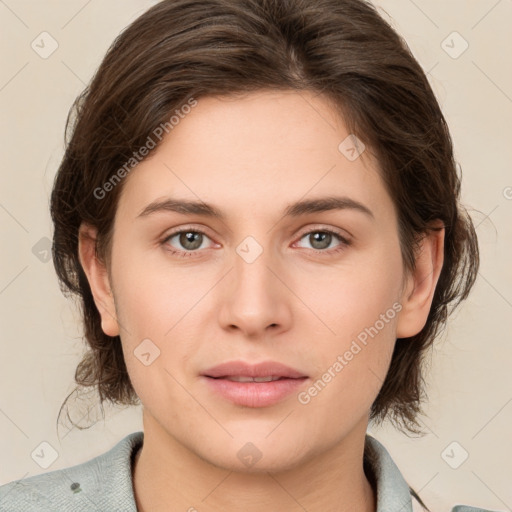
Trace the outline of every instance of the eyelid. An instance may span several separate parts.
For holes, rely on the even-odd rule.
[[[353,235],[347,231],[342,229],[327,225],[319,224],[307,225],[309,226],[302,231],[301,229],[301,235],[297,238],[299,239],[308,234],[312,232],[327,232],[335,234],[347,242],[349,242],[353,239]]]
[[[195,225],[191,224],[177,227],[170,231],[165,233],[160,239],[159,243],[163,245],[167,243],[169,239],[176,235],[180,234],[184,232],[192,232],[199,233],[207,237],[212,241],[214,245],[220,245],[213,241],[213,237],[209,234],[209,230],[207,227],[200,225]],[[186,252],[188,251],[182,250],[177,250],[175,251]],[[200,252],[198,251],[189,251],[192,252]]]
[[[301,232],[297,239],[298,240],[307,234],[317,231],[324,231],[336,234],[348,242],[353,238],[353,235],[347,231],[337,228],[320,224],[314,224],[300,230]],[[197,225],[192,224],[188,225],[180,226],[162,236],[163,240],[166,240],[173,235],[187,231],[191,231],[198,232],[207,236],[211,239],[213,237],[208,233],[209,229],[202,225]]]
[[[190,224],[191,225],[183,225],[175,228],[161,236],[165,240],[170,237],[177,234],[188,231],[191,231],[200,233],[212,238],[211,234],[209,234],[210,230],[206,226]]]

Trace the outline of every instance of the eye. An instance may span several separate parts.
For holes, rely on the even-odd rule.
[[[182,229],[171,234],[162,241],[162,245],[173,254],[183,257],[192,256],[194,252],[198,252],[198,250],[206,248],[204,245],[205,240],[210,238],[203,232],[196,229]],[[172,242],[174,239],[174,245]]]
[[[350,245],[350,241],[339,233],[329,229],[314,229],[316,230],[311,230],[305,233],[301,236],[300,240],[305,239],[311,244],[311,248],[316,252],[322,252],[326,253],[337,252],[343,250]],[[340,243],[333,249],[331,243],[338,241]]]
[[[174,232],[167,236],[161,243],[169,252],[179,257],[192,257],[200,255],[200,249],[208,248],[207,240],[212,240],[202,231],[197,229],[187,228]],[[335,253],[343,250],[352,243],[339,233],[330,229],[314,229],[303,234],[300,238],[300,240],[306,239],[311,245],[311,250],[317,253]],[[339,245],[332,246],[337,240]]]

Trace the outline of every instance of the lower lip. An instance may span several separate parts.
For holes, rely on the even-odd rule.
[[[203,377],[211,388],[225,398],[238,405],[255,408],[270,406],[279,402],[302,387],[307,378],[293,379],[289,378],[266,382],[237,382],[219,378]]]

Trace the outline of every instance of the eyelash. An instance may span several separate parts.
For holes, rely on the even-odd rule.
[[[299,237],[299,241],[308,235],[315,233],[326,233],[334,236],[341,244],[333,249],[318,250],[320,249],[307,249],[317,254],[328,255],[336,254],[344,250],[351,245],[351,241],[344,237],[339,233],[333,230],[325,228],[326,229],[320,229],[316,228],[304,233]],[[167,242],[172,238],[177,235],[190,232],[203,235],[209,238],[207,234],[199,229],[191,228],[183,228],[166,236],[164,240],[160,241],[162,246],[168,246],[164,249],[172,254],[181,258],[192,257],[196,257],[195,253],[201,252],[197,249],[194,251],[178,250],[171,247],[170,249]]]

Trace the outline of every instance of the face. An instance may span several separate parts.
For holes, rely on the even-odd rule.
[[[405,290],[396,212],[368,148],[358,156],[350,147],[347,128],[326,100],[311,93],[258,92],[242,98],[203,98],[172,130],[152,156],[140,163],[126,179],[114,223],[110,283],[115,311],[102,315],[104,331],[112,335],[120,334],[127,368],[133,385],[144,406],[145,421],[203,459],[224,468],[245,468],[241,456],[246,451],[262,454],[257,470],[290,468],[339,445],[355,432],[365,432],[370,408],[385,378],[397,334]],[[278,384],[240,383],[205,376],[212,367],[234,360],[252,364],[274,361],[295,369],[303,377]],[[171,207],[147,207],[170,200],[205,203],[222,216]],[[325,198],[338,199],[325,208],[317,208]],[[308,201],[310,208],[295,206]]]

